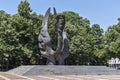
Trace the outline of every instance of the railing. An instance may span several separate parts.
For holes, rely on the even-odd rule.
[[[118,58],[112,58],[108,61],[109,67],[110,67],[118,69],[120,69],[120,59]]]

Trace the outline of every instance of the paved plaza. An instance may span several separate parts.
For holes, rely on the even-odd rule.
[[[0,72],[0,80],[120,80],[120,76],[118,75],[35,75],[31,76],[33,75],[29,76],[22,76],[14,74],[12,74],[4,72]]]

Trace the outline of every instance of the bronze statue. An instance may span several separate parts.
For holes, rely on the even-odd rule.
[[[49,8],[46,13],[43,19],[42,25],[42,29],[41,30],[38,38],[40,51],[43,56],[47,58],[47,64],[62,65],[64,65],[64,59],[68,57],[69,53],[69,42],[67,38],[66,33],[64,30],[65,24],[65,16],[63,15],[57,15],[55,8],[54,9],[54,17],[55,15],[54,20],[55,30],[57,34],[58,37],[57,48],[55,52],[51,47],[51,39],[48,32],[48,21],[50,13],[50,8]]]

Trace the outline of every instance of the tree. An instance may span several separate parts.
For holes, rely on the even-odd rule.
[[[3,58],[7,58],[9,62],[10,61],[11,63],[11,58],[10,57],[15,54],[11,54],[14,53],[15,49],[15,47],[17,44],[16,36],[17,34],[13,26],[11,26],[11,16],[3,11],[0,11],[0,19],[1,17],[0,21],[1,19],[0,24],[0,49],[1,57]]]
[[[16,31],[17,35],[16,34],[19,44],[17,45],[18,47],[18,49],[20,53],[19,52],[18,56],[21,56],[17,59],[21,61],[20,64],[39,64],[38,61],[39,61],[38,58],[40,57],[39,52],[38,45],[37,41],[38,43],[38,39],[37,39],[40,27],[42,20],[41,22],[42,18],[42,15],[37,15],[35,12],[30,14],[30,7],[27,5],[25,5],[26,4],[28,4],[28,2],[24,1],[22,1],[19,5],[18,10],[19,11],[20,11],[22,12],[17,12],[19,13],[12,16],[12,21],[11,25],[14,26],[14,27]],[[25,6],[20,8],[19,7],[23,5],[24,3],[24,5]],[[26,17],[26,13],[27,15],[29,12],[29,16]],[[25,12],[26,11],[22,11],[24,10],[28,10]],[[22,10],[22,8],[24,9]]]
[[[7,54],[7,58],[9,55],[9,61],[10,63],[8,64],[13,65],[10,67],[15,67],[20,65],[23,64],[40,64],[39,61],[39,60],[41,56],[40,56],[38,47],[37,38],[39,33],[40,27],[42,20],[42,15],[38,15],[35,13],[30,14],[30,7],[27,5],[25,4],[30,4],[26,1],[21,1],[20,5],[19,3],[18,11],[21,11],[17,13],[19,14],[17,14],[11,15],[13,16],[6,14],[3,10],[1,13],[1,18],[3,19],[0,19],[1,21],[1,33],[0,33],[2,36],[0,38],[1,42],[0,43],[2,44],[0,48],[1,48],[0,52],[6,54]],[[29,13],[29,14],[27,17],[26,15]]]
[[[109,27],[105,34],[106,46],[108,48],[106,48],[108,59],[113,58],[111,57],[116,57],[120,58],[119,52],[120,54],[120,47],[119,49],[120,45],[120,23],[118,22],[117,24],[110,26]],[[119,21],[119,20],[118,19],[118,21]]]
[[[27,0],[23,0],[23,2],[22,0],[18,6],[18,13],[21,17],[22,16],[26,18],[29,18],[30,16],[31,11],[32,12],[31,8],[29,6],[29,2],[28,4]]]
[[[92,47],[90,44],[91,42],[90,43],[91,39],[90,41],[91,37],[90,39],[91,35],[90,32],[91,30],[89,20],[87,18],[83,18],[76,13],[74,12],[73,12],[66,11],[62,13],[66,16],[66,27],[65,27],[68,34],[68,37],[70,41],[70,55],[66,61],[67,64],[72,64],[77,65],[75,64],[79,65],[82,64],[86,65],[84,64],[89,65],[90,63],[91,46]]]
[[[103,62],[107,61],[105,59],[105,52],[106,54],[104,47],[105,49],[105,46],[103,36],[103,31],[104,33],[103,28],[102,30],[98,24],[93,24],[91,28],[92,36],[93,34],[92,40],[93,44],[92,42],[93,48],[92,53],[94,54],[93,58],[94,56],[93,60],[93,64],[99,65],[103,64],[107,64]]]

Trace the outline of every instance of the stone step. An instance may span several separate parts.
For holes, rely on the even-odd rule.
[[[28,71],[35,67],[36,66],[31,66],[27,65],[29,66],[25,65],[24,66],[20,66],[11,70],[7,71],[9,73],[15,74],[22,75]]]
[[[32,65],[34,66],[29,65],[27,66],[21,66],[15,69],[8,71],[10,73],[14,73],[16,74],[28,76],[29,75],[120,75],[120,70],[116,70],[116,69],[104,66],[65,66],[57,65],[59,66],[53,65]]]

